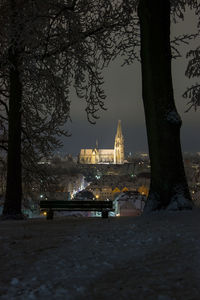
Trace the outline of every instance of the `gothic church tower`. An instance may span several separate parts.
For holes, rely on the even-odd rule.
[[[115,137],[114,154],[114,164],[123,164],[124,162],[124,139],[122,133],[121,124],[121,120],[119,120],[118,123],[117,132]]]

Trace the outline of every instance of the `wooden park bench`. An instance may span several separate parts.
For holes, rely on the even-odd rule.
[[[47,213],[46,217],[48,220],[53,219],[54,211],[96,211],[101,212],[102,216],[102,218],[108,218],[108,213],[109,211],[113,211],[113,202],[109,200],[105,201],[94,201],[96,200],[86,201],[75,201],[51,200],[44,200],[40,201],[40,208],[42,211],[46,211]]]

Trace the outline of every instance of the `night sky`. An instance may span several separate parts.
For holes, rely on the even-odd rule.
[[[117,127],[117,123],[119,119],[122,121],[122,130],[125,140],[125,152],[133,154],[138,151],[148,151],[144,114],[142,99],[141,74],[140,63],[136,62],[130,66],[121,67],[122,61],[120,58],[112,63],[108,68],[103,71],[104,79],[104,87],[107,98],[105,103],[108,111],[99,111],[100,118],[95,125],[90,124],[87,120],[86,114],[84,109],[86,105],[83,99],[78,99],[73,91],[70,96],[71,104],[71,114],[72,122],[66,125],[72,136],[63,140],[64,146],[61,151],[75,155],[79,154],[80,148],[93,148],[98,138],[99,148],[113,148],[115,135]],[[184,113],[187,108],[187,100],[181,97],[187,87],[198,80],[196,79],[190,80],[184,76],[185,71],[187,64],[185,57],[187,50],[196,48],[197,41],[181,47],[183,57],[178,59],[174,60],[172,65],[174,90],[175,99],[178,111],[182,117],[183,123],[181,135],[182,150],[188,152],[195,152],[200,151],[200,109],[195,112],[193,108],[189,113]],[[196,28],[197,19],[191,11],[188,11],[184,21],[174,25],[171,29],[172,36],[187,33],[194,33]]]

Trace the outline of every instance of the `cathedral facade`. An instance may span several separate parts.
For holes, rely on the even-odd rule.
[[[106,164],[104,163],[111,164],[123,164],[124,162],[124,139],[122,133],[121,125],[121,121],[119,119],[118,123],[117,132],[115,138],[114,149],[98,149],[98,145],[93,149],[81,149],[79,156],[79,163],[84,164]]]

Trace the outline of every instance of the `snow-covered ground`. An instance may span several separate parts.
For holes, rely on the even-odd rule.
[[[200,210],[183,212],[164,212],[138,217],[120,217],[106,219],[98,218],[70,217],[59,217],[50,222],[43,219],[32,219],[25,221],[0,221],[0,299],[46,299],[72,299],[79,300],[86,299],[96,300],[110,299],[167,300],[171,299],[200,300]]]

